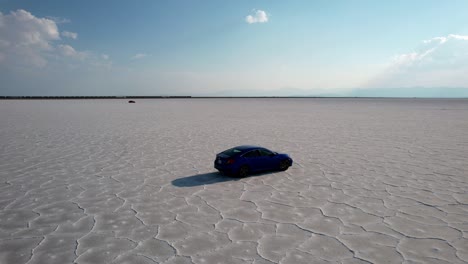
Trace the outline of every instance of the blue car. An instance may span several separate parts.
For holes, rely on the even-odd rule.
[[[256,172],[272,170],[277,170],[286,171],[292,164],[292,159],[286,154],[282,154],[274,152],[262,147],[246,145],[238,146],[224,151],[216,155],[216,158],[214,162],[214,167],[222,173],[244,177],[248,176],[252,172]]]

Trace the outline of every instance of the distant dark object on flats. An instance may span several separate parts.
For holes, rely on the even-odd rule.
[[[234,175],[240,177],[245,177],[252,172],[266,171],[271,170],[278,170],[285,171],[292,165],[293,161],[289,155],[275,152],[262,147],[254,146],[238,146],[224,151],[216,155],[216,158],[214,162],[214,167],[218,170],[223,173]]]
[[[129,101],[127,102],[129,103],[135,103],[135,101],[131,100]]]

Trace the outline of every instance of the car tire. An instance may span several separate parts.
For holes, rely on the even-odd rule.
[[[238,172],[237,176],[241,178],[247,177],[249,173],[249,167],[246,165],[244,165],[240,167]]]
[[[288,160],[282,160],[279,165],[279,170],[281,171],[285,171],[289,168],[289,164]]]

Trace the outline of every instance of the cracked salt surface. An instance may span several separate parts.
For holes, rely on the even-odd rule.
[[[179,100],[139,100],[138,104],[128,105],[125,100],[0,101],[0,263],[253,263],[468,263],[468,118],[468,100],[358,99],[183,99]],[[243,144],[257,144],[290,154],[296,163],[286,172],[257,174],[243,179],[231,178],[215,173],[212,164],[216,153],[233,146]]]

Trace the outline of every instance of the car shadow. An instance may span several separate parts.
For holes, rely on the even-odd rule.
[[[174,186],[181,187],[191,187],[205,185],[212,184],[229,181],[236,181],[241,179],[237,178],[226,175],[224,175],[218,172],[213,172],[211,173],[197,174],[195,175],[184,177],[177,179],[173,180],[172,183]]]
[[[219,173],[220,172],[215,172],[200,174],[179,178],[172,181],[172,185],[179,187],[192,187],[206,185],[213,184],[230,181],[236,181],[247,178],[276,173],[275,171],[266,171],[264,172],[256,173],[252,174],[245,178],[240,178]]]

